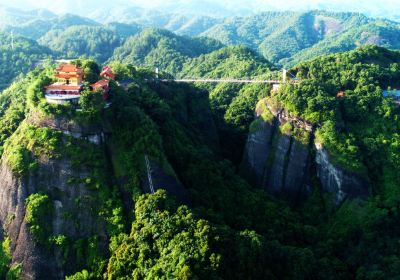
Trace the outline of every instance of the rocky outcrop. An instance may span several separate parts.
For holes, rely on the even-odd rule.
[[[260,121],[257,125],[256,130],[251,133],[250,134],[247,141],[246,150],[244,154],[244,159],[242,163],[242,171],[247,179],[253,184],[259,186],[263,186],[263,180],[266,168],[267,168],[267,161],[270,156],[271,149],[272,143],[272,137],[275,129],[274,125],[269,122],[264,121]]]
[[[169,173],[173,173],[172,167],[164,168],[158,163],[152,160],[147,157],[145,160],[146,168],[146,173],[143,177],[141,181],[141,186],[144,192],[149,193],[155,192],[159,189],[163,189],[167,191],[170,195],[174,196],[178,203],[182,204],[191,205],[191,201],[187,189],[182,185],[174,174],[169,174],[164,170],[169,169],[172,171]]]
[[[241,172],[253,185],[266,190],[274,196],[296,201],[305,197],[311,192],[310,180],[315,169],[320,180],[322,189],[327,192],[334,193],[338,203],[346,198],[365,197],[368,193],[368,183],[355,174],[348,172],[336,166],[330,161],[328,153],[322,146],[314,144],[314,132],[313,125],[301,119],[291,116],[289,112],[273,104],[265,98],[258,103],[256,111],[256,120],[252,125],[246,146],[241,167]]]
[[[309,136],[299,140],[299,136],[308,135],[312,130],[312,125],[292,117],[285,111],[279,108],[274,107],[265,99],[260,102],[257,106],[256,115],[257,120],[253,123],[250,135],[248,137],[241,169],[242,174],[251,182],[256,186],[264,189],[275,196],[287,198],[292,200],[305,195],[309,192],[308,179],[307,181],[309,162]]]
[[[77,260],[73,254],[65,254],[61,248],[40,244],[31,233],[25,219],[25,203],[30,194],[39,193],[47,193],[53,205],[53,212],[46,215],[46,227],[52,236],[65,235],[72,242],[95,235],[100,236],[99,245],[104,251],[107,241],[105,226],[95,211],[96,201],[91,199],[96,196],[91,192],[83,182],[89,176],[88,169],[72,167],[71,161],[67,159],[50,159],[42,156],[39,161],[39,165],[36,171],[23,178],[16,177],[7,165],[3,159],[0,165],[0,222],[7,236],[11,237],[12,245],[12,262],[22,264],[23,272],[23,279],[64,279],[65,275],[72,273],[77,266]]]
[[[277,142],[275,150],[273,151],[274,157],[271,165],[269,168],[269,172],[265,175],[267,176],[266,180],[267,184],[266,185],[269,192],[277,195],[281,193],[284,185],[285,175],[285,171],[287,162],[286,158],[290,150],[291,140],[290,135],[282,134],[277,137]]]
[[[101,123],[87,124],[78,123],[75,121],[62,117],[46,116],[36,111],[32,110],[27,118],[27,122],[34,126],[39,127],[45,127],[62,132],[67,135],[71,136],[77,139],[83,139],[87,140],[92,143],[98,145],[104,143],[105,139],[105,131],[104,127]]]
[[[348,172],[341,168],[332,164],[327,151],[321,144],[315,142],[316,152],[316,156],[315,160],[316,164],[317,175],[321,182],[321,184],[326,192],[334,193],[336,196],[336,201],[340,202],[347,198],[367,197],[369,192],[368,187],[368,182],[364,179],[357,175],[353,173]]]

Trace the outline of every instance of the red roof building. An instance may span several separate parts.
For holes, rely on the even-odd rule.
[[[101,89],[103,93],[103,96],[104,100],[108,100],[109,96],[109,90],[110,92],[109,84],[109,80],[100,80],[93,84],[91,86],[94,91]]]
[[[84,88],[83,81],[83,71],[80,67],[70,64],[62,64],[55,70],[55,77],[57,78],[57,82],[45,87],[45,98],[49,103],[64,104],[68,102],[77,103],[79,100],[81,92]],[[102,79],[91,85],[93,91],[101,90],[104,100],[108,100],[110,88],[109,87],[109,79]],[[114,74],[109,66],[104,66],[101,75],[105,77],[114,79]]]
[[[111,67],[107,66],[104,66],[102,72],[101,71],[100,76],[104,77],[115,80],[115,75],[112,70]]]
[[[83,72],[82,69],[75,65],[69,64],[62,64],[55,70],[55,77],[57,78],[57,82],[51,85],[46,87],[46,95],[50,96],[53,95],[79,95],[82,89]]]

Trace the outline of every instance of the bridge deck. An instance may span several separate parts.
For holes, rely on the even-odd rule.
[[[282,82],[283,81],[275,80],[261,80],[241,79],[231,79],[227,78],[229,79],[164,79],[160,80],[163,82],[167,82],[188,83],[240,83],[244,83],[263,84],[281,84]]]

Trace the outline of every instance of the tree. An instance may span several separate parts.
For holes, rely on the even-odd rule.
[[[79,102],[79,104],[82,110],[83,115],[90,121],[95,121],[100,119],[101,113],[105,105],[105,102],[103,96],[103,90],[100,89],[95,91],[92,91],[88,89],[85,89],[85,90],[81,92],[81,96]]]

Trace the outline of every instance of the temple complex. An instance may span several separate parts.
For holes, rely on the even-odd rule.
[[[75,103],[79,100],[81,92],[83,88],[83,73],[82,69],[74,65],[70,64],[62,64],[55,70],[55,75],[57,82],[45,87],[45,96],[46,100],[50,103],[63,104],[69,102]]]
[[[48,103],[59,104],[73,103],[74,104],[78,103],[81,93],[84,88],[83,81],[84,75],[83,71],[80,67],[70,64],[62,64],[55,70],[55,77],[57,80],[57,82],[45,87],[45,98]],[[105,66],[102,71],[100,75],[106,79],[100,80],[90,86],[92,91],[97,91],[100,89],[103,94],[103,98],[108,101],[109,95],[109,79],[114,79],[115,76],[112,70],[109,66]]]

